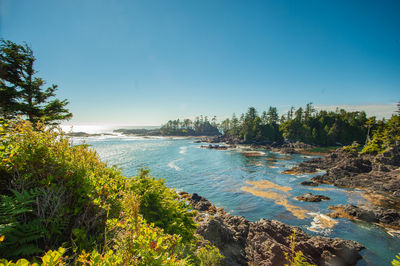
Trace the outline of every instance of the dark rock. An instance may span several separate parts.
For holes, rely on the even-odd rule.
[[[300,196],[297,196],[296,199],[300,201],[315,202],[319,202],[323,200],[330,200],[330,198],[326,196],[322,195],[314,195],[311,193],[306,193]]]
[[[197,233],[202,236],[208,241],[218,247],[221,252],[225,257],[221,265],[284,265],[289,263],[285,258],[285,253],[291,253],[290,244],[290,237],[296,229],[296,244],[295,251],[301,251],[308,262],[319,265],[355,265],[361,257],[359,251],[364,248],[355,241],[336,239],[318,236],[309,236],[299,228],[287,225],[279,221],[262,219],[257,222],[251,222],[240,216],[233,216],[227,213],[221,208],[217,208],[204,198],[196,194],[181,194],[187,196],[194,208],[200,211],[199,215],[196,219],[198,226]],[[211,205],[214,206],[215,214],[209,212],[210,207],[205,212],[201,211]]]
[[[205,198],[200,196],[196,193],[195,193],[188,197],[187,198],[192,205],[194,209],[201,211],[206,211],[210,213],[210,214],[214,214],[216,211],[216,209],[214,205],[209,201]]]
[[[370,205],[372,206],[362,205],[358,206],[347,204],[349,205],[339,205],[329,207],[334,211],[328,214],[328,215],[335,218],[338,217],[343,217],[367,222],[372,223],[376,223],[383,227],[388,228],[400,229],[400,212],[394,209],[386,209],[381,207]]]
[[[301,185],[308,186],[314,186],[315,187],[319,185],[318,183],[311,181],[304,181],[300,183]]]
[[[400,148],[396,146],[393,148],[389,149],[383,153],[375,156],[364,154],[359,154],[353,151],[348,152],[342,149],[339,149],[327,156],[323,157],[310,159],[299,164],[295,167],[285,172],[290,173],[299,174],[304,173],[311,173],[315,172],[319,169],[326,170],[325,174],[319,175],[312,178],[315,183],[328,183],[340,187],[359,188],[380,193],[386,196],[390,202],[400,202]]]
[[[212,149],[221,150],[225,150],[229,148],[228,146],[222,145],[214,145],[208,144],[210,145],[203,145],[199,147],[203,148]]]

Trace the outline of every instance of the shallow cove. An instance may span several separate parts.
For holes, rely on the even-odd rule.
[[[199,144],[193,143],[193,139],[171,138],[148,138],[117,136],[100,137],[74,138],[75,145],[84,141],[96,149],[102,160],[109,164],[118,166],[126,176],[136,175],[138,168],[145,167],[151,168],[151,174],[156,177],[165,179],[168,186],[191,193],[197,193],[205,197],[217,206],[222,207],[233,215],[241,215],[252,221],[262,218],[279,220],[285,223],[298,226],[310,234],[356,240],[367,247],[362,253],[364,258],[358,265],[389,265],[395,256],[400,250],[400,240],[391,236],[378,227],[363,223],[356,223],[343,219],[334,219],[339,223],[326,222],[327,226],[314,226],[324,220],[324,216],[319,215],[329,213],[328,206],[348,203],[353,204],[365,201],[360,190],[354,190],[339,188],[329,185],[320,185],[318,188],[303,186],[298,183],[309,179],[314,174],[298,175],[289,175],[280,173],[294,166],[305,159],[302,155],[291,155],[290,159],[286,156],[266,151],[264,155],[259,157],[247,157],[242,154],[243,150],[225,150],[201,149]],[[328,196],[332,200],[319,202],[299,202],[294,197],[308,192]],[[301,210],[301,215],[295,215],[297,210]]]

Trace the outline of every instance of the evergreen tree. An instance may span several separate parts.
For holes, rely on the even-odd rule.
[[[45,89],[42,88],[45,83],[43,79],[35,76],[37,72],[34,68],[35,58],[32,50],[27,44],[21,45],[16,44],[8,40],[0,40],[0,94],[1,98],[0,103],[0,116],[6,118],[13,118],[19,115],[27,116],[25,117],[33,123],[42,120],[47,124],[57,124],[58,121],[69,119],[73,115],[65,108],[69,101],[54,98],[57,85],[53,85]]]
[[[270,106],[269,109],[269,110],[267,114],[267,120],[268,124],[274,125],[272,124],[277,124],[279,120],[279,116],[277,110],[277,108],[275,107]]]

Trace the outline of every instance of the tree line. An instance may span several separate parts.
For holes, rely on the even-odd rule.
[[[347,145],[355,141],[360,143],[364,143],[367,136],[368,127],[365,126],[368,119],[365,112],[361,111],[351,112],[341,109],[334,111],[328,111],[324,110],[318,111],[313,107],[312,103],[308,103],[305,108],[301,107],[297,109],[291,107],[287,113],[279,117],[276,107],[269,107],[268,111],[263,111],[260,116],[254,107],[250,107],[247,112],[241,115],[239,120],[234,113],[231,119],[228,118],[221,122],[220,127],[226,137],[239,140],[246,142],[270,142],[286,140],[291,141],[301,141],[307,143],[325,146],[332,145]]]
[[[263,144],[287,141],[293,142],[297,141],[322,146],[336,146],[349,145],[355,142],[371,147],[367,149],[371,151],[379,152],[400,140],[400,119],[398,114],[395,114],[388,120],[377,120],[375,116],[368,117],[364,111],[354,111],[350,112],[343,109],[338,108],[334,111],[321,110],[317,112],[312,103],[308,103],[305,107],[300,107],[296,109],[292,107],[284,114],[280,116],[276,107],[270,106],[267,111],[263,111],[260,116],[255,107],[250,107],[246,113],[242,113],[239,117],[234,114],[230,117],[218,123],[215,115],[210,122],[208,117],[199,116],[193,121],[189,119],[184,119],[170,120],[160,128],[160,135],[184,135],[188,136],[201,135],[223,135],[224,140],[242,143],[258,143]],[[397,113],[400,113],[400,102],[399,104]]]
[[[219,135],[221,134],[218,127],[217,119],[215,115],[210,122],[207,116],[195,117],[194,121],[187,119],[179,120],[181,119],[174,120],[170,120],[160,128],[161,135],[165,135],[168,136],[172,135],[177,136],[199,136],[203,135],[206,136]]]

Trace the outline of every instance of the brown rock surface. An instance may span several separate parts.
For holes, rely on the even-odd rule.
[[[186,193],[180,193],[192,203],[194,209],[198,209],[199,213],[196,219],[199,226],[196,232],[219,248],[221,252],[225,257],[222,264],[225,265],[284,265],[288,263],[285,258],[285,253],[290,253],[290,237],[296,229],[296,252],[301,250],[308,262],[319,265],[355,265],[357,261],[361,258],[359,252],[363,247],[355,241],[336,239],[318,236],[310,236],[300,229],[296,227],[287,225],[279,221],[262,219],[257,222],[251,222],[240,216],[233,216],[227,213],[221,208],[217,208],[204,198],[196,194],[191,195]]]
[[[311,193],[306,193],[300,196],[297,196],[296,199],[300,201],[315,202],[319,202],[323,200],[330,200],[330,198],[326,196],[322,195],[314,195]]]

